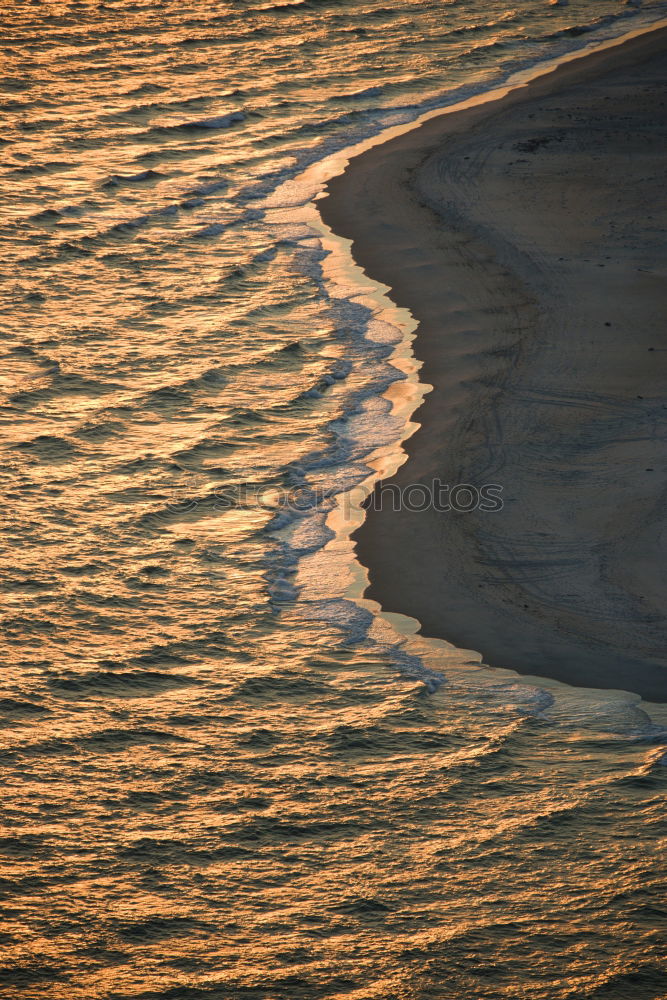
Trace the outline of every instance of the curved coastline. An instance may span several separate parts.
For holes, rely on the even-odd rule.
[[[359,560],[370,569],[368,595],[385,609],[418,619],[422,634],[480,650],[488,663],[581,686],[631,690],[652,701],[667,701],[667,665],[664,661],[659,499],[664,488],[657,449],[664,429],[655,352],[660,303],[655,280],[655,252],[646,232],[630,231],[624,213],[647,207],[659,181],[646,174],[654,151],[649,141],[613,189],[623,152],[617,148],[620,119],[640,131],[664,100],[665,26],[573,58],[519,87],[499,91],[497,99],[446,112],[355,157],[316,203],[327,226],[351,242],[354,259],[370,277],[390,287],[390,297],[418,321],[415,355],[422,364],[421,378],[435,387],[412,417],[421,427],[404,446],[408,460],[396,474],[376,487],[375,500],[355,538]],[[375,510],[382,488],[432,482],[435,477],[446,483],[501,483],[506,504],[499,514]],[[612,212],[579,204],[554,150],[576,157],[577,188],[587,175],[600,197],[620,196]],[[581,138],[596,128],[599,140],[584,149]],[[625,197],[639,185],[644,192],[642,205]],[[593,320],[605,308],[619,323]],[[582,326],[594,322],[594,335],[582,337]],[[570,197],[560,224],[556,208]],[[602,120],[599,112],[611,102],[613,113]],[[633,302],[632,316],[623,315],[624,301]]]

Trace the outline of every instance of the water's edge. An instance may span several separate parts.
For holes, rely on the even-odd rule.
[[[298,180],[313,192],[306,205],[292,206],[290,217],[316,231],[326,256],[322,263],[323,278],[333,299],[343,294],[368,307],[377,321],[390,325],[401,332],[401,340],[388,360],[401,374],[401,380],[393,383],[381,395],[390,403],[392,417],[399,419],[401,437],[372,451],[364,463],[372,470],[367,478],[346,493],[338,494],[336,507],[327,516],[327,526],[334,535],[322,551],[306,559],[318,561],[335,551],[339,559],[344,553],[351,563],[344,597],[383,622],[402,653],[396,660],[400,672],[422,679],[432,693],[445,681],[447,667],[491,670],[494,676],[538,686],[554,695],[559,691],[568,694],[570,686],[542,676],[525,675],[511,669],[486,667],[479,652],[461,649],[443,640],[419,636],[420,622],[408,616],[384,611],[380,605],[364,596],[369,582],[367,569],[357,559],[349,536],[362,524],[365,515],[361,505],[378,481],[389,477],[408,459],[404,446],[419,426],[412,418],[432,386],[420,380],[420,365],[412,349],[418,323],[408,309],[397,306],[389,296],[391,288],[369,278],[352,252],[352,241],[336,233],[323,219],[316,203],[325,196],[328,182],[344,174],[358,156],[416,130],[429,121],[500,100],[511,92],[525,87],[566,64],[609,49],[667,26],[667,20],[661,19],[611,39],[596,42],[513,73],[505,83],[447,107],[422,113],[411,123],[395,126],[310,166]],[[633,692],[577,687],[577,696],[596,698],[616,694],[635,703],[643,700]],[[651,705],[651,715],[661,717],[665,706]],[[308,600],[308,581],[313,573],[300,574]],[[280,188],[272,199],[280,204]]]

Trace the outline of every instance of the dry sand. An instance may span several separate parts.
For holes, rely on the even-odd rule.
[[[489,105],[442,116],[353,160],[345,173],[329,184],[329,196],[319,203],[324,219],[336,232],[353,240],[353,254],[370,276],[390,286],[395,302],[410,309],[419,323],[414,352],[423,363],[421,378],[434,387],[415,416],[421,427],[407,444],[408,460],[391,481],[402,487],[414,483],[497,483],[503,487],[504,507],[500,512],[449,513],[371,510],[356,537],[360,559],[370,569],[369,595],[388,609],[418,618],[423,632],[481,652],[488,663],[581,685],[631,690],[652,701],[667,700],[666,618],[665,457],[667,402],[665,155],[667,148],[667,32],[663,29],[612,50],[585,56]]]

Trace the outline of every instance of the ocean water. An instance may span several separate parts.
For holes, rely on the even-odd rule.
[[[666,4],[493,2],[187,2],[177,3],[6,3],[2,13],[2,449],[2,829],[0,833],[0,995],[19,997],[210,1000],[461,1000],[582,998],[644,1000],[665,996],[659,825],[664,811],[666,723],[659,710],[628,693],[585,691],[484,667],[476,653],[414,636],[417,626],[362,599],[364,575],[348,539],[364,488],[396,461],[421,389],[410,351],[409,318],[391,310],[322,227],[310,200],[347,147],[502,81],[512,72],[664,17]]]

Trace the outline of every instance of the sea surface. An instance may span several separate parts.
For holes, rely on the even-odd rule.
[[[310,200],[331,156],[398,124],[491,87],[512,72],[664,17],[666,5],[574,0],[570,3],[361,0],[104,3],[33,1],[3,5],[1,174],[2,631],[0,897],[0,995],[15,998],[186,1000],[652,1000],[665,996],[663,862],[657,837],[664,813],[666,720],[632,694],[579,690],[482,666],[478,654],[413,636],[416,626],[361,599],[364,577],[347,538],[365,485],[399,458],[419,389],[404,319],[383,305],[318,223]]]

